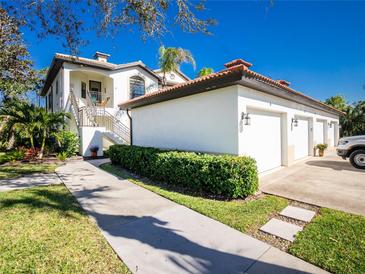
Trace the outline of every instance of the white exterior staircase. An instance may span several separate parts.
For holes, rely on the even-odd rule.
[[[82,148],[83,147],[90,147],[90,144],[83,144],[82,131],[82,127],[94,127],[102,130],[103,137],[107,138],[110,142],[117,144],[130,144],[130,129],[118,119],[103,108],[99,108],[95,106],[91,99],[90,95],[87,91],[86,102],[86,106],[79,107],[78,101],[76,97],[72,91],[70,91],[69,100],[69,109],[73,116],[75,120],[79,135]]]

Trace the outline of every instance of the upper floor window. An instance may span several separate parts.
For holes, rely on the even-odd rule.
[[[59,90],[59,83],[57,79],[56,84],[56,96],[58,94]]]
[[[131,97],[132,99],[136,97],[141,96],[145,94],[145,83],[144,79],[138,76],[134,76],[130,78],[130,91]]]

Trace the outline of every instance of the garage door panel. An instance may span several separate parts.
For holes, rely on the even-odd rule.
[[[294,155],[294,159],[297,160],[308,156],[309,154],[309,121],[305,119],[298,119],[298,125],[295,127],[293,127],[293,136],[294,148],[295,152]]]
[[[281,166],[281,116],[280,114],[273,113],[256,110],[250,110],[251,125],[244,127],[243,141],[244,143],[244,154],[251,156],[256,160],[259,172],[266,171]]]
[[[324,136],[324,125],[325,125],[323,121],[316,121],[314,125],[314,140],[316,144],[322,144],[326,142]]]
[[[332,123],[330,128],[329,126],[328,129],[328,138],[329,146],[332,147],[334,146],[334,126]]]

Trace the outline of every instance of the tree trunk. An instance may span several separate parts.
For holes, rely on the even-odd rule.
[[[28,136],[30,136],[30,138],[31,148],[34,149],[35,148],[34,145],[34,139],[32,134]]]
[[[46,132],[44,131],[42,136],[41,149],[40,147],[39,159],[42,159],[43,157],[44,150],[46,138]]]
[[[9,150],[13,149],[15,142],[15,136],[14,132],[12,132],[10,137],[8,141],[7,148],[7,150]]]

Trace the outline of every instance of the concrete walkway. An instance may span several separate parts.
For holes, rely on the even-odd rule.
[[[318,157],[310,157],[303,161],[297,163],[290,167],[282,169],[266,175],[260,179],[260,188],[263,192],[284,197],[291,199],[324,207],[328,207],[352,213],[365,215],[365,171],[353,168],[350,164],[348,160],[344,160],[336,155],[334,151],[326,152],[326,156],[322,158]]]
[[[60,184],[61,182],[59,178],[56,173],[42,174],[38,173],[36,174],[31,174],[11,179],[6,179],[0,180],[0,192],[27,188],[31,187],[48,185],[53,184]]]
[[[95,221],[110,244],[120,257],[133,273],[220,273],[327,273],[316,267],[249,236],[241,233],[231,228],[153,193],[126,180],[119,179],[87,162],[78,161],[69,163],[57,169],[57,173],[82,206]]]

